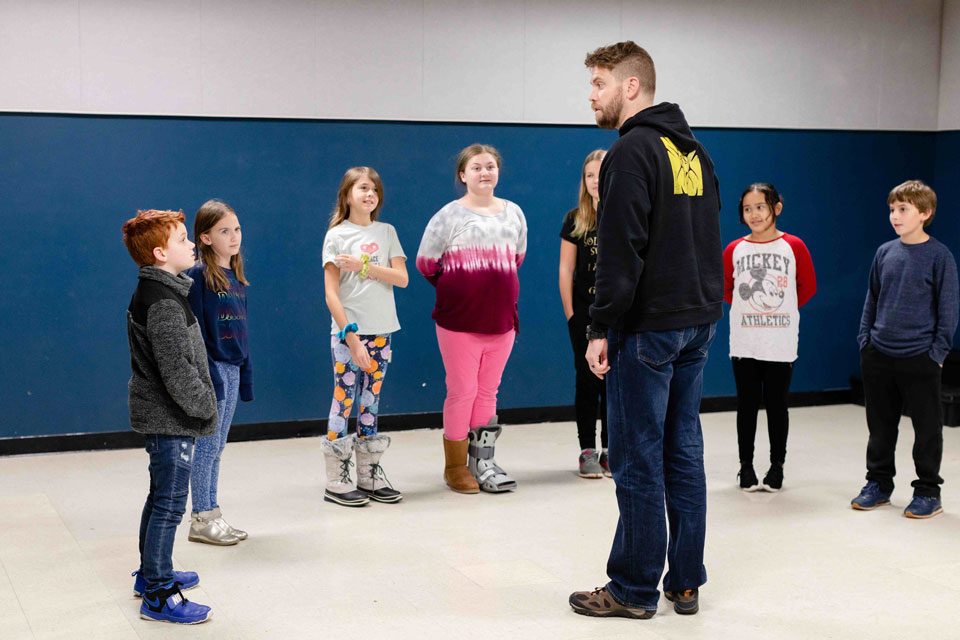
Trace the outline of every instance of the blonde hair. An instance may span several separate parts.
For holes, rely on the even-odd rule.
[[[215,252],[212,246],[203,242],[200,236],[207,233],[225,216],[229,214],[236,215],[235,211],[227,204],[217,199],[211,199],[204,203],[196,213],[194,228],[194,235],[197,257],[204,265],[205,281],[208,288],[213,291],[220,291],[229,290],[230,282],[223,269],[217,262]],[[243,259],[239,252],[230,258],[230,267],[233,271],[237,280],[247,287],[249,283],[245,278],[243,270]]]
[[[588,164],[603,159],[606,153],[605,149],[598,149],[591,152],[585,159],[582,167],[579,194],[579,202],[574,221],[574,227],[570,235],[576,238],[582,238],[595,229],[597,213],[593,198],[587,190],[585,173]]]
[[[337,226],[349,217],[349,205],[348,201],[350,192],[355,184],[363,177],[368,177],[373,183],[378,196],[378,203],[376,207],[371,213],[371,221],[376,221],[384,200],[384,193],[381,179],[378,173],[371,167],[362,166],[349,168],[343,176],[338,192],[336,205],[332,213],[329,228]]]

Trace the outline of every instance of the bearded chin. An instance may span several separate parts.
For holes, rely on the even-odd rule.
[[[607,112],[601,111],[597,120],[597,124],[599,128],[604,129],[611,129],[615,128],[616,124]]]
[[[597,123],[600,128],[607,129],[616,129],[619,123],[619,118],[623,105],[623,97],[621,89],[612,103],[606,109],[602,109],[599,118],[597,118]]]

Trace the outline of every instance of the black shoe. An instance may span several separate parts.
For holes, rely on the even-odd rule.
[[[324,501],[350,507],[361,507],[368,504],[370,500],[369,496],[362,491],[354,489],[341,493],[336,493],[326,488],[324,495]]]
[[[742,490],[746,492],[754,492],[760,489],[759,481],[752,465],[742,465],[738,476],[739,485]]]
[[[676,613],[684,615],[690,615],[695,614],[699,611],[698,598],[698,588],[691,590],[687,590],[674,592],[670,591],[663,591],[666,599],[674,603],[674,608]]]
[[[403,499],[403,494],[399,491],[390,487],[382,487],[374,490],[358,487],[357,490],[367,495],[370,500],[383,503],[396,503]]]
[[[782,464],[773,463],[762,481],[763,489],[770,492],[777,492],[781,490],[783,483],[783,468]]]

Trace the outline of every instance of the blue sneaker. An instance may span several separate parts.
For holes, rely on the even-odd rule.
[[[910,518],[930,518],[943,512],[943,510],[940,498],[927,496],[914,496],[911,502],[904,512],[904,516]]]
[[[184,598],[177,585],[173,583],[169,586],[143,594],[139,617],[149,620],[179,624],[197,624],[205,622],[212,617],[211,608],[207,606],[194,603]]]
[[[198,574],[194,572],[183,572],[174,570],[174,584],[182,590],[187,590],[198,586],[199,582]],[[146,581],[139,569],[131,574],[135,579],[133,590],[136,597],[142,597],[146,589]]]
[[[856,510],[872,510],[880,506],[886,505],[890,504],[890,499],[891,493],[884,493],[877,482],[873,481],[869,481],[861,490],[858,496],[851,501],[852,508]]]

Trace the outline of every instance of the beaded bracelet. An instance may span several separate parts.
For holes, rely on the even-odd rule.
[[[365,253],[361,255],[361,261],[363,265],[361,269],[358,274],[361,279],[367,279],[370,266],[370,256]]]

